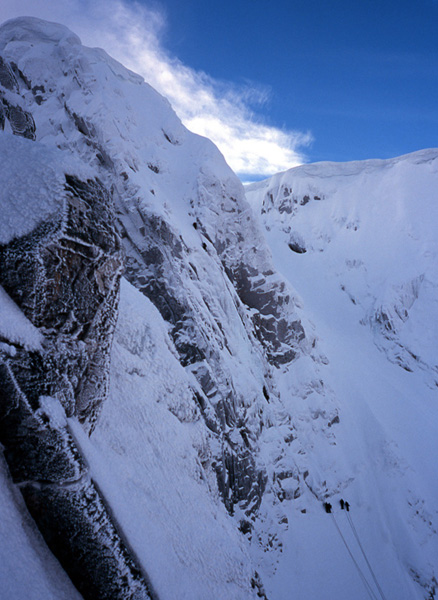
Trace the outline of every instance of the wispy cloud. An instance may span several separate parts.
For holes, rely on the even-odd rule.
[[[0,8],[0,21],[25,14],[63,23],[75,31],[86,45],[99,46],[128,67],[142,75],[148,83],[169,99],[175,111],[190,130],[210,138],[215,142],[232,168],[246,179],[268,175],[304,163],[303,149],[313,141],[309,133],[284,130],[265,124],[253,109],[267,102],[269,91],[260,86],[248,84],[239,87],[212,79],[207,74],[193,70],[167,52],[162,41],[167,22],[164,13],[156,6],[147,8],[135,1],[121,0],[58,0],[49,3],[45,0],[2,0]]]

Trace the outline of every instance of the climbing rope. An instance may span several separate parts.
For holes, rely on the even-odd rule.
[[[358,534],[351,517],[350,513],[346,511],[347,518],[348,520],[354,535],[357,541],[363,556],[369,569],[374,581],[382,599],[382,600],[386,600],[385,596],[379,584],[372,568],[364,550],[359,538]]]
[[[333,519],[333,521],[342,540],[356,568],[360,576],[366,590],[369,596],[373,600],[378,600],[372,588],[361,569],[353,555],[338,525],[333,513],[330,513]]]

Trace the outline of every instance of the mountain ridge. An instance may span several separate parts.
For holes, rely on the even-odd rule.
[[[77,513],[80,522],[98,507],[112,542],[102,538],[105,560],[113,563],[97,593],[90,583],[99,564],[85,561],[89,576],[71,576],[84,597],[105,597],[105,586],[113,585],[112,597],[150,597],[199,599],[268,597],[272,600],[315,597],[324,591],[334,598],[369,597],[322,504],[347,495],[351,501],[354,521],[367,549],[372,548],[374,568],[387,598],[412,600],[434,592],[435,570],[426,553],[436,556],[433,465],[416,474],[419,462],[435,449],[432,419],[425,429],[421,452],[401,440],[410,432],[408,392],[421,394],[416,427],[426,426],[425,414],[433,416],[434,352],[432,328],[420,363],[409,327],[413,319],[420,339],[434,304],[435,271],[411,288],[393,289],[384,307],[369,301],[383,272],[378,256],[351,254],[351,235],[385,240],[381,215],[369,222],[360,211],[365,179],[356,185],[359,202],[349,205],[333,170],[359,169],[359,179],[383,164],[380,160],[334,167],[329,163],[305,165],[244,189],[212,143],[185,130],[168,103],[140,78],[97,49],[86,49],[69,29],[35,19],[17,19],[0,29],[0,122],[5,149],[17,148],[14,177],[3,170],[2,202],[13,212],[2,238],[2,254],[26,265],[40,227],[49,232],[42,247],[43,256],[63,256],[66,287],[50,286],[59,266],[45,271],[51,295],[68,307],[63,323],[46,302],[40,316],[24,300],[10,260],[3,261],[1,285],[44,337],[37,359],[58,361],[60,378],[48,381],[37,361],[31,374],[47,387],[33,399],[32,418],[48,420],[48,430],[72,440],[93,486],[91,503]],[[103,266],[88,267],[112,238],[117,257],[121,243],[125,253],[120,295],[106,279],[121,268],[112,259]],[[11,369],[17,359],[29,361],[26,349],[16,347],[20,331],[5,327],[1,330],[1,360]],[[32,191],[32,169],[45,173],[35,207],[48,201],[51,209],[33,215],[14,210]],[[433,264],[433,214],[429,220],[425,262],[409,261],[413,282],[421,266]],[[409,249],[403,237],[422,225],[424,214],[410,220],[400,213],[403,230],[396,247]],[[435,172],[424,177],[425,208],[433,207]],[[89,322],[92,311],[93,288],[110,299]],[[423,162],[413,163],[405,197],[414,190]],[[402,311],[418,288],[425,291],[423,309],[414,315],[424,296],[413,299],[407,319]],[[64,237],[50,235],[62,204]],[[29,178],[20,177],[19,156],[29,156]],[[83,340],[88,351],[97,352],[91,371],[85,368]],[[329,189],[314,188],[314,171],[330,182]],[[42,531],[48,541],[52,526],[50,512],[44,515]],[[392,422],[399,388],[404,414]],[[386,162],[387,171],[411,160],[403,157]],[[65,248],[74,241],[75,262],[66,259]],[[357,364],[365,364],[378,384],[361,374]],[[74,353],[61,353],[60,347],[80,341]],[[2,315],[12,314],[8,298],[0,304]],[[375,207],[380,206],[381,181],[374,189]],[[37,457],[45,469],[52,469],[44,451]],[[17,591],[19,584],[4,572],[1,576]],[[398,517],[391,516],[390,503],[397,502]],[[129,571],[133,578],[127,589],[123,574]],[[386,266],[389,273],[396,263],[389,255]],[[95,397],[92,391],[100,381],[106,382]],[[106,219],[92,218],[106,207]],[[381,409],[371,398],[382,395]],[[360,278],[376,269],[369,282]],[[436,157],[435,150],[415,154]],[[400,337],[403,329],[413,349]],[[91,538],[84,532],[84,548]],[[394,178],[385,187],[394,190]],[[16,480],[11,489],[23,489]],[[41,295],[41,280],[34,289]],[[64,511],[67,524],[72,512]]]

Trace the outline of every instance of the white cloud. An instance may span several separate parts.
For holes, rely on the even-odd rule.
[[[239,88],[222,82],[216,82],[206,74],[189,68],[167,53],[160,39],[167,23],[164,14],[158,8],[146,8],[135,1],[119,0],[52,0],[1,0],[0,21],[25,14],[63,23],[80,36],[84,44],[101,47],[118,60],[144,77],[155,89],[168,98],[178,115],[189,129],[213,140],[234,170],[247,178],[271,174],[300,164],[305,160],[301,150],[311,142],[311,134],[292,131],[286,131],[262,123],[249,107],[262,104],[268,99],[268,91],[258,86],[249,84]]]

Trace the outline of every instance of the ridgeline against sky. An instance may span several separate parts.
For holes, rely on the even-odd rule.
[[[224,0],[220,2],[165,0],[96,0],[1,0],[0,21],[26,14],[64,23],[78,32],[84,43],[101,47],[145,77],[148,82],[169,99],[177,113],[189,128],[212,139],[219,147],[232,167],[243,180],[254,180],[308,161],[332,160],[339,161],[391,157],[437,145],[438,123],[436,100],[438,93],[438,2],[431,0],[388,2],[365,0],[357,4],[344,0],[327,3],[321,0],[289,2],[281,0],[274,3]]]

